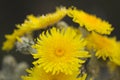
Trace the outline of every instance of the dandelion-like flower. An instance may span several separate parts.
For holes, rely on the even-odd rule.
[[[85,80],[87,75],[88,74],[85,74],[81,77],[77,77],[77,76],[79,73],[79,71],[75,72],[73,72],[75,73],[71,75],[67,75],[63,73],[61,73],[53,75],[49,72],[50,73],[47,73],[41,68],[37,66],[38,67],[35,67],[31,69],[30,69],[26,71],[30,74],[27,76],[22,76],[22,80]]]
[[[85,47],[86,43],[81,37],[81,35],[78,35],[72,28],[62,29],[60,32],[60,30],[53,27],[50,31],[50,34],[47,30],[46,35],[44,31],[40,36],[38,40],[37,38],[37,44],[33,46],[37,51],[37,53],[33,55],[35,59],[36,57],[38,60],[33,63],[36,64],[40,64],[40,67],[44,67],[42,68],[47,72],[52,72],[52,74],[57,74],[61,72],[62,72],[66,74],[70,74],[74,73],[72,72],[79,69],[78,68],[82,65],[80,64],[85,62],[86,61],[79,58],[86,58],[90,56],[87,51],[84,50],[84,45]]]
[[[51,13],[37,17],[33,16],[34,15],[29,15],[23,24],[19,25],[17,25],[17,28],[19,29],[15,29],[13,33],[9,35],[5,35],[5,36],[7,40],[3,43],[3,45],[2,49],[6,51],[7,51],[11,50],[14,46],[14,44],[18,37],[24,36],[25,34],[33,31],[41,29],[46,28],[46,27],[54,24],[60,20],[65,16],[67,11],[66,10],[65,8],[58,8],[55,13]]]
[[[112,24],[110,24],[106,21],[103,20],[99,18],[94,15],[89,14],[81,10],[73,9],[70,8],[68,11],[68,16],[72,17],[74,22],[75,22],[79,24],[80,24],[81,27],[85,27],[88,31],[93,31],[103,34],[110,34],[113,29],[111,25]]]
[[[120,58],[119,60],[120,54],[120,49],[119,51],[120,47],[120,42],[117,42],[115,38],[108,38],[107,36],[103,36],[93,32],[93,33],[89,35],[86,39],[88,40],[88,44],[87,45],[88,49],[92,49],[90,50],[94,49],[95,52],[96,50],[96,54],[95,54],[99,59],[100,57],[104,60],[106,60],[108,58],[115,63],[119,65],[120,65]]]

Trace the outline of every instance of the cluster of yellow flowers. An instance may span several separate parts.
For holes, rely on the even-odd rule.
[[[119,47],[120,49],[120,43],[115,39],[117,38],[110,38],[106,35],[108,35],[112,32],[113,28],[108,22],[101,19],[93,15],[87,13],[81,10],[79,10],[75,8],[71,8],[67,9],[65,7],[59,8],[58,8],[55,13],[52,13],[38,17],[32,16],[34,15],[29,15],[23,24],[17,26],[18,29],[14,30],[14,32],[10,35],[6,35],[6,39],[7,39],[4,43],[2,49],[7,51],[11,50],[14,46],[14,43],[27,33],[30,33],[36,30],[43,29],[53,25],[58,22],[66,16],[66,15],[74,19],[72,21],[78,23],[81,27],[85,28],[88,33],[86,36],[83,36],[82,32],[78,34],[75,29],[68,26],[67,28],[62,27],[64,28],[61,29],[57,27],[53,27],[50,29],[42,32],[35,42],[37,43],[31,46],[37,51],[33,54],[34,59],[38,59],[37,60],[33,62],[34,66],[32,69],[26,71],[30,74],[27,76],[23,76],[22,79],[25,80],[86,80],[87,74],[88,73],[84,73],[82,77],[77,76],[82,73],[80,73],[82,65],[86,62],[86,59],[92,57],[91,55],[91,51],[93,51],[98,59],[101,58],[104,60],[108,59],[118,65],[120,65],[119,56],[120,58],[120,52]],[[76,29],[79,30],[79,28]]]
[[[32,71],[30,78],[31,78],[30,80],[35,80],[37,79],[44,80],[81,80],[81,78],[76,78],[79,73],[80,73],[78,68],[82,66],[80,65],[86,61],[78,58],[86,58],[90,56],[87,51],[84,51],[84,48],[85,44],[83,40],[81,40],[81,37],[77,35],[75,31],[70,28],[66,29],[68,30],[63,30],[61,31],[59,30],[54,27],[50,30],[50,34],[49,32],[46,32],[46,35],[44,32],[42,33],[37,41],[38,42],[34,45],[33,46],[37,51],[37,53],[32,55],[36,58],[39,59],[33,63],[35,66],[33,70]],[[23,77],[23,80],[28,80],[28,77]],[[85,75],[86,77],[86,74]]]

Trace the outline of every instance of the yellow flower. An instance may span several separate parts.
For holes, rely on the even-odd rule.
[[[120,42],[117,42],[115,38],[108,38],[107,36],[103,36],[93,32],[93,33],[89,35],[86,39],[88,40],[88,44],[87,45],[88,49],[92,49],[90,50],[94,49],[96,52],[96,54],[95,54],[98,58],[102,57],[103,60],[106,60],[108,58],[112,61],[119,65],[120,65],[120,58],[119,60],[120,54]]]
[[[70,8],[67,13],[68,13],[68,16],[73,18],[73,21],[79,24],[80,24],[81,28],[82,27],[86,26],[84,27],[89,31],[93,31],[103,34],[110,34],[113,29],[111,26],[112,25],[107,22],[103,20],[102,20],[94,15],[89,14],[81,10],[73,9]]]
[[[77,75],[79,74],[78,70],[77,72],[73,72],[75,73],[71,75],[67,75],[63,73],[61,73],[53,75],[49,72],[50,73],[46,73],[42,68],[38,67],[35,67],[29,70],[26,71],[30,74],[27,76],[22,76],[22,80],[85,80],[87,75],[88,74],[84,74],[82,77],[78,77],[77,79]]]
[[[6,50],[7,51],[11,50],[14,46],[14,44],[16,40],[17,37],[19,37],[23,36],[27,33],[37,30],[44,28],[46,28],[46,27],[54,24],[63,18],[66,14],[66,9],[64,8],[59,8],[61,9],[57,9],[55,13],[52,13],[44,15],[38,17],[32,16],[34,15],[29,15],[23,24],[19,25],[17,25],[17,28],[19,29],[15,29],[13,33],[11,35],[7,35],[5,36],[7,40],[3,43],[3,45],[2,50]]]
[[[59,29],[53,28],[50,30],[50,34],[47,30],[46,35],[44,31],[40,36],[38,40],[37,38],[37,44],[33,46],[37,51],[37,53],[33,55],[35,59],[36,57],[38,60],[33,63],[36,64],[40,64],[40,67],[44,67],[42,68],[47,72],[52,72],[52,74],[54,74],[62,72],[66,74],[72,74],[74,70],[78,70],[78,68],[82,65],[80,64],[85,62],[86,61],[79,58],[84,58],[89,57],[88,52],[87,53],[84,49],[84,45],[85,47],[86,43],[82,38],[81,40],[81,35],[79,35],[71,28],[63,29],[60,31]]]

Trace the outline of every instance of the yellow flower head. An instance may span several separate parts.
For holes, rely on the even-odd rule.
[[[112,61],[120,65],[120,58],[119,60],[120,54],[120,49],[119,51],[120,47],[119,45],[120,45],[119,41],[118,43],[115,38],[109,38],[105,36],[102,36],[98,34],[93,32],[93,33],[89,35],[86,39],[88,40],[88,44],[87,45],[88,49],[92,49],[93,48],[96,52],[96,54],[95,54],[98,58],[102,57],[104,61],[105,60],[108,58]]]
[[[54,24],[63,18],[66,14],[67,13],[66,8],[59,8],[61,9],[57,9],[55,13],[51,13],[37,17],[33,16],[34,15],[29,15],[23,24],[19,25],[17,25],[17,28],[19,29],[15,29],[13,33],[10,35],[6,35],[6,39],[7,39],[3,44],[3,45],[2,49],[6,51],[7,51],[11,50],[14,46],[14,44],[16,40],[16,38],[23,36],[27,33],[37,30],[44,28],[46,28],[46,27]]]
[[[103,21],[99,18],[93,15],[87,13],[81,10],[73,9],[70,8],[68,11],[68,16],[72,17],[74,22],[78,23],[78,25],[79,23],[81,27],[82,27],[86,26],[84,27],[89,31],[93,31],[97,32],[101,34],[110,34],[113,29],[111,26],[112,25],[107,22],[103,20]]]
[[[26,71],[30,74],[27,76],[22,76],[22,80],[85,80],[87,75],[85,74],[84,73],[83,77],[81,77],[77,78],[78,73],[79,74],[78,70],[77,72],[73,72],[75,73],[71,75],[67,75],[63,73],[61,73],[53,75],[49,72],[50,73],[46,73],[42,68],[38,67],[35,67],[29,70]]]
[[[38,40],[37,38],[37,44],[33,46],[37,51],[37,53],[33,55],[35,57],[33,58],[38,58],[38,60],[33,63],[36,64],[40,64],[40,67],[44,67],[42,68],[47,72],[52,72],[52,74],[54,74],[62,72],[66,74],[72,74],[74,70],[78,70],[78,68],[82,65],[80,64],[85,62],[86,61],[79,58],[84,58],[89,57],[88,52],[87,53],[84,49],[85,44],[86,45],[85,41],[82,38],[81,40],[81,35],[79,35],[71,28],[63,29],[60,31],[59,29],[53,28],[50,30],[50,34],[47,30],[46,35],[44,31],[40,36]]]

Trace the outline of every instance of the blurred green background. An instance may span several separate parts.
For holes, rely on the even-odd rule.
[[[35,16],[40,15],[55,11],[55,8],[60,6],[64,6],[68,7],[71,6],[75,6],[79,9],[81,9],[89,13],[91,13],[97,15],[97,16],[110,22],[115,28],[115,30],[113,31],[111,36],[117,35],[117,39],[120,40],[120,35],[119,37],[120,31],[120,0],[0,0],[0,47],[2,46],[2,42],[5,41],[4,35],[12,33],[15,28],[15,24],[23,23],[23,22],[27,15],[32,14],[37,15]],[[8,53],[9,52],[5,52],[0,49],[0,69],[1,67],[1,63],[4,56],[8,54],[12,54],[17,60],[18,62],[26,60],[27,62],[31,63],[32,59],[33,60],[31,56],[25,55],[23,55],[17,52],[17,54],[14,50]]]

